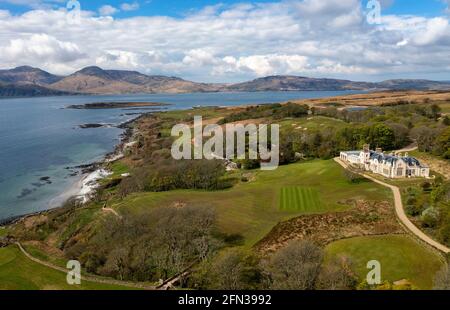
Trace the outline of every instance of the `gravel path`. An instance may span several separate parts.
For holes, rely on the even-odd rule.
[[[405,228],[409,230],[413,234],[420,239],[438,250],[447,254],[450,253],[450,249],[444,245],[434,240],[427,235],[414,225],[409,219],[405,213],[402,201],[400,190],[397,186],[391,185],[374,178],[368,175],[363,173],[362,176],[368,179],[381,185],[389,188],[392,190],[394,197],[394,201],[396,214],[398,218]],[[338,158],[334,160],[347,170],[348,165]]]

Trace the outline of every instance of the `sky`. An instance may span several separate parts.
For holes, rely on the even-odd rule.
[[[23,65],[38,67],[56,74],[66,75],[90,65],[96,65],[106,69],[118,69],[135,70],[143,73],[176,76],[195,81],[210,82],[237,82],[265,76],[282,74],[373,81],[395,78],[422,78],[438,80],[450,80],[450,0],[228,0],[100,0],[0,0],[0,68],[5,69]]]

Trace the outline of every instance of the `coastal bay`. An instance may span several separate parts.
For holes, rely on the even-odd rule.
[[[78,167],[103,160],[107,154],[112,152],[121,141],[121,136],[124,132],[124,124],[149,111],[149,107],[137,107],[106,109],[65,109],[71,105],[82,105],[99,102],[164,102],[165,106],[153,106],[151,111],[186,109],[202,106],[231,106],[277,102],[306,98],[321,98],[356,93],[349,91],[308,91],[306,92],[263,92],[241,93],[209,93],[165,95],[78,96],[37,98],[21,98],[0,100],[0,160],[3,165],[0,175],[0,219],[8,218],[41,211],[60,206],[68,192],[75,194],[74,186],[83,178],[83,169],[65,169],[69,167]],[[79,128],[84,124],[108,124],[108,126],[93,126],[93,128]]]

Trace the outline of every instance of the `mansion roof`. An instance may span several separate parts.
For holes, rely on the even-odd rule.
[[[386,154],[370,150],[370,160],[376,160],[381,163],[388,163],[392,165],[393,165],[398,161],[400,160],[407,164],[410,167],[426,167],[420,163],[420,161],[413,157],[405,156],[388,155]],[[359,156],[361,153],[361,151],[349,151],[347,152],[343,152],[349,154],[347,155],[352,155]]]

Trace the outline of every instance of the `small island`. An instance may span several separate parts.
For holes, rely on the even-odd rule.
[[[125,108],[148,107],[160,107],[167,106],[171,105],[166,103],[148,102],[100,102],[96,103],[92,103],[77,105],[72,105],[65,107],[68,109],[110,109]]]

